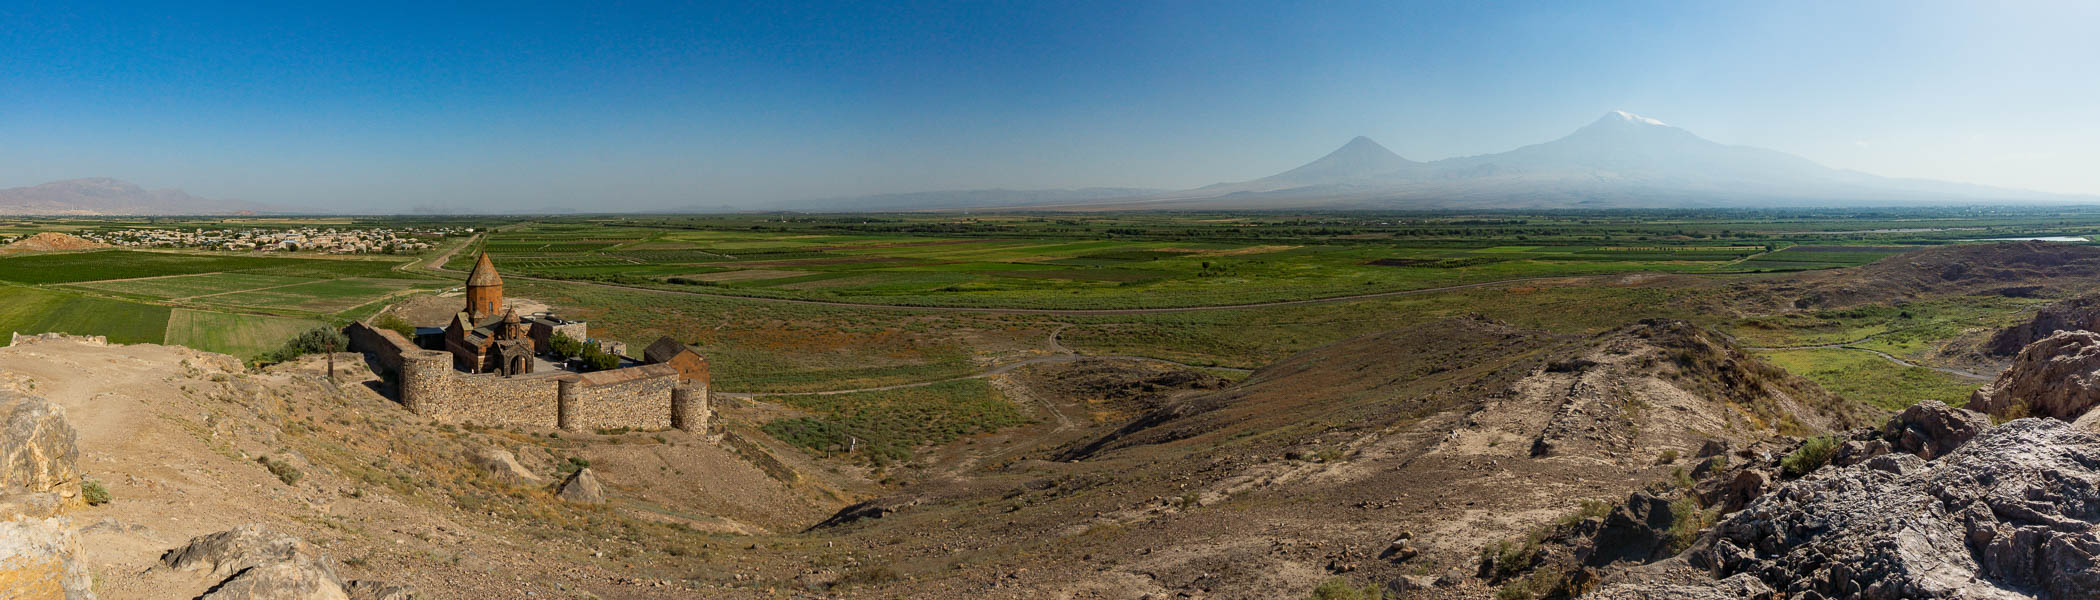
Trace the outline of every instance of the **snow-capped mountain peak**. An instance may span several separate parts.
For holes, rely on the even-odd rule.
[[[1634,114],[1623,110],[1613,110],[1610,115],[1628,122],[1660,126],[1668,126],[1667,124],[1659,120]]]

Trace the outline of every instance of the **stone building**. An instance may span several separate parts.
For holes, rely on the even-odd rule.
[[[668,337],[651,346],[644,364],[592,372],[572,372],[539,357],[550,351],[553,335],[565,335],[588,343],[586,324],[547,315],[524,316],[502,305],[501,280],[485,253],[469,276],[466,307],[454,315],[443,331],[444,352],[421,348],[398,333],[358,322],[347,328],[353,349],[367,354],[377,369],[392,375],[402,406],[411,412],[441,421],[557,427],[564,429],[618,428],[705,430],[710,422],[709,381],[706,357]]]
[[[644,349],[644,362],[648,364],[663,364],[671,366],[680,372],[682,380],[689,382],[700,382],[703,386],[710,378],[708,362],[706,358],[688,346],[666,335]]]

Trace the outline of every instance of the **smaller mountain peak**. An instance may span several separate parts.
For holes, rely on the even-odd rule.
[[[1607,114],[1600,120],[1607,121],[1615,121],[1660,126],[1668,126],[1667,124],[1659,120],[1635,114],[1622,110],[1614,110]]]

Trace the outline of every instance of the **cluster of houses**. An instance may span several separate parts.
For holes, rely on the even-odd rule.
[[[77,236],[118,246],[139,247],[170,247],[244,251],[316,251],[332,253],[414,253],[429,249],[433,241],[444,236],[471,231],[460,228],[396,229],[378,228],[354,229],[319,228],[291,229],[209,229],[205,230],[135,229],[83,232]]]

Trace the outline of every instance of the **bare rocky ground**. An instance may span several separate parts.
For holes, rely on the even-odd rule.
[[[1709,439],[1748,444],[1790,431],[1811,432],[1857,424],[1860,417],[1813,386],[1723,345],[1716,336],[1678,322],[1645,322],[1593,338],[1546,334],[1478,319],[1456,319],[1340,343],[1280,362],[1229,388],[1179,392],[1128,424],[1031,451],[943,486],[909,488],[866,512],[883,516],[819,528],[812,535],[877,545],[895,582],[850,578],[827,592],[852,597],[1133,598],[1146,597],[1265,598],[1302,596],[1322,581],[1337,576],[1375,585],[1410,577],[1446,582],[1428,592],[1455,597],[1489,597],[1493,590],[1475,574],[1479,549],[1576,509],[1582,499],[1612,500],[1694,464],[1691,455]],[[1056,379],[1069,383],[1088,378],[1082,365]]]

